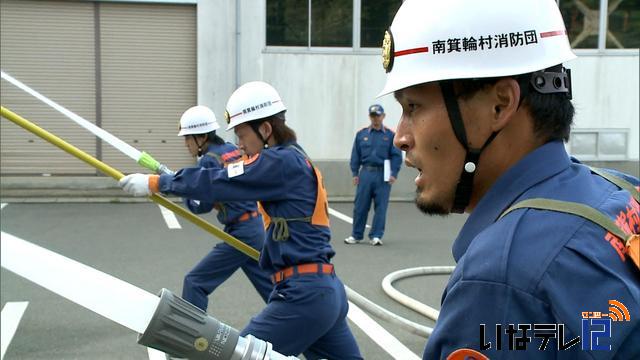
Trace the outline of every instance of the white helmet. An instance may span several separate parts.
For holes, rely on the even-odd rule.
[[[270,85],[261,81],[252,81],[244,84],[234,91],[227,102],[225,116],[228,125],[227,130],[231,130],[236,126],[243,123],[258,119],[262,119],[286,110],[286,108],[278,92]]]
[[[400,7],[389,30],[385,34],[383,45],[383,66],[388,73],[386,83],[379,96],[418,84],[449,79],[496,77],[523,74],[545,69],[572,59],[576,57],[571,50],[564,23],[555,0],[496,0],[476,1],[454,0],[443,1],[407,0]]]
[[[178,136],[194,135],[199,134],[206,134],[216,130],[220,127],[212,110],[205,106],[198,105],[190,108],[184,112],[180,119],[180,128]]]

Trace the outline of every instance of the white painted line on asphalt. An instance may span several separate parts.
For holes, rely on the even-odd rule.
[[[7,203],[0,203],[0,210],[4,209],[4,207],[5,207],[9,204]]]
[[[348,318],[378,345],[385,351],[395,359],[412,360],[420,360],[420,358],[369,316],[365,313],[356,305],[349,301],[349,307]]]
[[[3,308],[1,313],[1,317],[0,321],[1,327],[0,339],[1,347],[0,360],[4,358],[6,351],[14,336],[23,315],[29,303],[23,300],[22,302],[7,302]]]
[[[167,360],[168,358],[166,354],[165,353],[155,349],[147,347],[148,351],[149,359],[152,360]]]
[[[329,214],[334,216],[350,224],[353,224],[353,219],[350,217],[334,209],[330,208],[329,209]],[[370,228],[370,224],[369,226],[367,223],[366,228]]]
[[[161,211],[163,217],[169,229],[181,229],[181,226],[178,221],[174,213],[161,205],[158,205]]]
[[[139,333],[144,333],[153,317],[160,301],[159,297],[131,284],[86,265],[7,233],[0,231],[0,263],[3,268],[100,315]]]
[[[349,300],[349,307],[348,318],[361,329],[368,336],[395,359],[403,359],[418,360],[421,358],[412,352],[396,338]],[[354,224],[352,218],[329,207],[329,214],[330,214],[350,224]]]

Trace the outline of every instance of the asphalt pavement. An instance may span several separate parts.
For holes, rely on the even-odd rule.
[[[152,293],[166,288],[180,295],[183,276],[219,241],[183,219],[177,218],[180,228],[171,230],[155,203],[56,203],[46,204],[10,203],[1,210],[1,230],[114,276]],[[149,359],[153,357],[146,348],[136,343],[136,333],[22,278],[2,268],[0,294],[3,307],[3,322],[7,302],[28,302],[6,352],[5,359]],[[419,266],[454,265],[451,253],[451,243],[467,217],[456,215],[444,218],[423,216],[411,202],[392,202],[389,207],[384,245],[375,247],[367,244],[345,245],[342,240],[350,234],[351,224],[332,215],[332,243],[337,253],[333,260],[337,273],[345,284],[374,302],[398,314],[421,324],[433,326],[433,322],[395,302],[382,291],[381,282],[385,275],[397,270]],[[240,270],[210,296],[209,314],[240,330],[264,305],[246,277]],[[428,276],[400,280],[395,285],[399,291],[438,309],[440,298],[448,276]],[[391,355],[379,345],[381,335],[350,321],[351,326],[365,359],[391,359]],[[373,316],[371,317],[412,352],[421,357],[426,340]],[[352,217],[352,203],[331,203],[330,208]],[[204,215],[207,220],[219,226],[213,215]]]

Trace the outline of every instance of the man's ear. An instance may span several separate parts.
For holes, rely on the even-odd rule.
[[[491,99],[493,102],[493,109],[492,130],[495,132],[504,128],[514,116],[518,109],[521,93],[519,84],[514,78],[502,78],[494,84],[491,95]]]

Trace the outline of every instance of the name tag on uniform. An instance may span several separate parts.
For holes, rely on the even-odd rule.
[[[231,178],[241,175],[244,173],[244,165],[242,161],[232,163],[227,166],[228,177]]]

